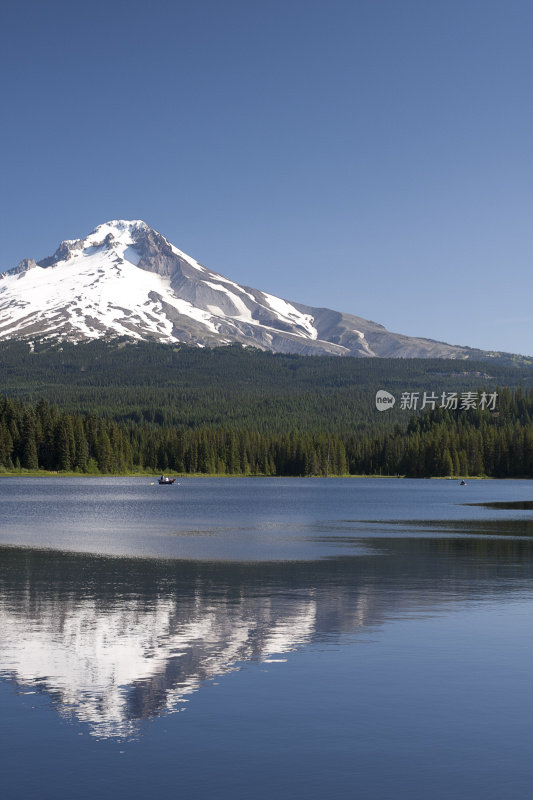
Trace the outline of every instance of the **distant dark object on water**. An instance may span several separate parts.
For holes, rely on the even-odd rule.
[[[465,479],[461,480],[460,485],[463,486],[467,485],[465,480],[463,480]]]
[[[176,478],[172,478],[161,475],[158,481],[159,485],[171,485],[175,482]]]

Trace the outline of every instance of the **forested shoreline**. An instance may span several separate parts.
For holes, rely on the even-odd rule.
[[[2,380],[0,403],[0,474],[40,471],[94,475],[150,473],[290,476],[363,475],[533,477],[533,366],[494,362],[405,359],[362,359],[275,354],[231,345],[211,350],[149,343],[95,341],[86,343],[0,343],[0,369]],[[402,407],[401,396],[411,393],[439,397],[468,390],[498,393],[497,408],[419,409],[414,413]],[[398,401],[386,414],[376,411],[376,392],[383,389],[393,392]]]
[[[480,476],[499,478],[533,477],[533,390],[503,388],[499,393],[497,412],[477,409],[433,409],[411,417],[407,427],[396,426],[389,431],[364,433],[356,429],[330,433],[324,421],[324,430],[311,432],[297,429],[285,433],[220,425],[160,425],[142,420],[118,421],[91,413],[74,415],[42,399],[34,404],[4,396],[0,398],[0,472],[6,474],[37,470],[86,474],[128,474],[145,471],[157,473],[286,476],[365,475],[400,475],[409,477]]]
[[[484,389],[490,393],[499,386],[533,388],[533,366],[517,366],[487,361],[483,362],[431,359],[364,359],[270,353],[234,345],[212,349],[167,345],[150,342],[107,342],[98,340],[84,343],[56,343],[0,342],[0,393],[35,405],[42,398],[72,415],[90,415],[118,422],[189,428],[220,428],[280,435],[298,431],[318,435],[326,431],[344,438],[351,433],[368,435],[392,432],[396,425],[407,426],[410,413],[401,409],[399,402],[385,414],[376,413],[374,398],[378,390],[385,389],[399,398],[403,392],[436,393]]]

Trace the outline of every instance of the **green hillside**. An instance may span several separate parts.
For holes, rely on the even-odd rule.
[[[40,470],[96,474],[153,471],[196,474],[329,476],[366,474],[403,475],[415,477],[482,475],[494,477],[533,477],[533,391],[504,389],[498,395],[498,411],[487,408],[436,408],[411,417],[406,429],[398,426],[386,432],[328,432],[326,418],[322,432],[312,433],[294,429],[289,433],[232,427],[228,425],[186,427],[158,425],[147,422],[118,422],[91,414],[69,414],[41,400],[35,405],[0,397],[0,473]]]
[[[213,426],[280,434],[293,432],[353,434],[385,431],[408,425],[410,414],[399,407],[402,392],[419,392],[441,396],[442,392],[462,392],[478,389],[493,393],[499,386],[533,388],[533,367],[484,362],[407,359],[364,359],[274,354],[233,346],[209,350],[148,343],[94,341],[80,344],[36,345],[34,349],[22,342],[0,344],[0,392],[7,396],[34,403],[43,398],[69,414],[89,414],[116,421],[191,428]],[[378,413],[375,407],[375,392],[382,388],[394,394],[398,401],[392,411]]]

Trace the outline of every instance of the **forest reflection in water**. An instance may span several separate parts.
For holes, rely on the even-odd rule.
[[[284,661],[296,650],[317,643],[336,648],[366,632],[378,631],[386,622],[406,615],[436,613],[490,600],[530,596],[533,573],[533,539],[454,536],[460,526],[447,522],[445,538],[386,537],[357,540],[365,548],[355,556],[337,555],[313,561],[246,563],[129,559],[9,547],[0,548],[0,675],[21,690],[32,687],[49,695],[60,715],[86,724],[91,734],[100,738],[137,736],[144,720],[181,710],[207,682],[252,662]],[[526,521],[515,520],[514,536],[520,536]]]
[[[387,536],[386,527],[392,532],[398,531],[403,535],[421,534],[425,536],[444,535],[462,535],[470,537],[477,536],[485,536],[523,538],[533,538],[533,518],[525,518],[519,517],[502,520],[491,518],[460,520],[462,519],[420,519],[388,520],[385,528],[382,520],[345,521],[344,525],[349,526],[350,530],[360,527],[379,535]],[[343,537],[336,536],[336,541],[340,544],[342,540],[346,544],[350,541],[354,542],[353,537]],[[512,504],[512,509],[517,509],[516,504]],[[331,536],[325,541],[334,541]]]
[[[529,500],[522,500],[520,501],[501,501],[477,503],[470,503],[465,505],[505,510],[520,510],[533,511],[533,501]]]

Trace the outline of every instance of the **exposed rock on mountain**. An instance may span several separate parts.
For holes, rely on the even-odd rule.
[[[62,241],[54,254],[37,262],[28,258],[0,276],[0,339],[66,339],[71,341],[122,336],[209,347],[238,343],[276,352],[323,355],[348,355],[362,357],[483,358],[493,354],[440,342],[393,333],[378,324],[359,317],[325,308],[315,308],[287,301],[260,290],[238,284],[208,269],[181,251],[142,221],[114,220],[99,226],[84,239]]]

